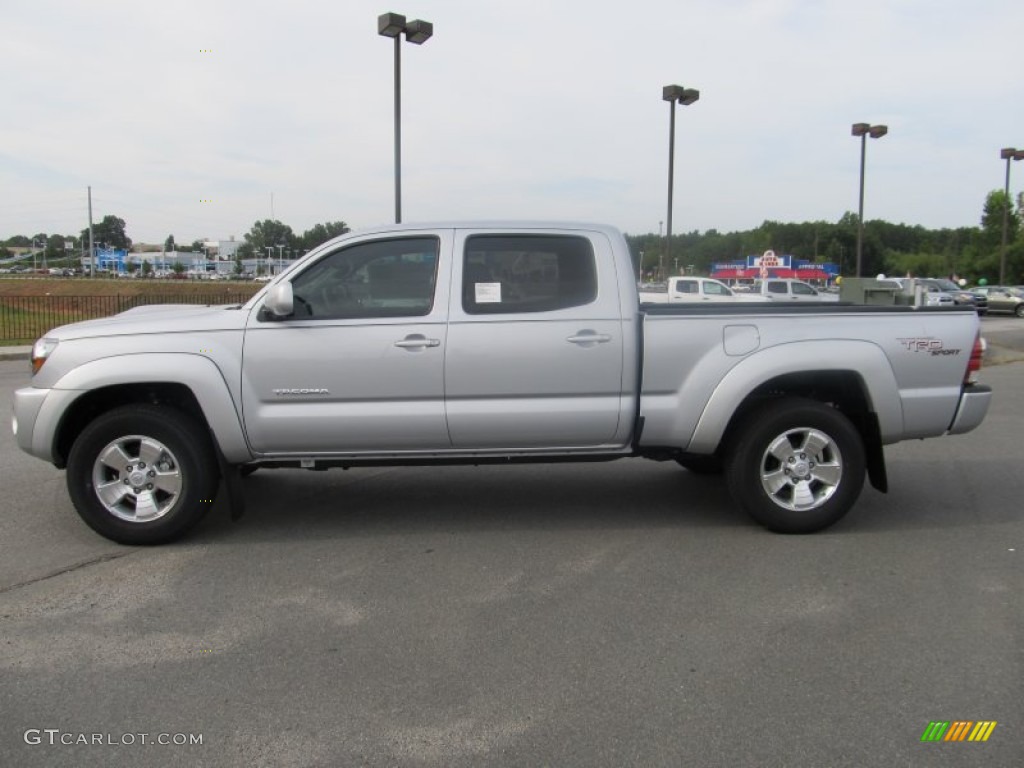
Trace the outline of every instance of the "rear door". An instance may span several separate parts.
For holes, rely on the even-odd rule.
[[[447,420],[453,446],[458,449],[543,449],[617,446],[627,441],[630,429],[629,398],[623,398],[623,326],[611,243],[603,234],[574,230],[456,231],[445,372]]]

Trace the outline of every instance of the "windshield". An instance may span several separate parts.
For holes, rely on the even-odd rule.
[[[947,279],[936,279],[931,281],[944,291],[958,291],[962,290],[961,287],[951,280]]]

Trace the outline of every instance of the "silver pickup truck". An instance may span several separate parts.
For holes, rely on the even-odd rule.
[[[222,487],[235,514],[241,514],[245,473],[257,468],[612,459],[631,456],[674,461],[696,473],[723,473],[737,504],[770,530],[797,533],[819,530],[839,520],[857,500],[866,475],[879,490],[887,488],[882,446],[902,440],[967,432],[984,420],[992,392],[976,382],[983,349],[974,310],[823,304],[735,304],[640,307],[628,245],[615,228],[587,223],[463,223],[399,225],[346,234],[307,254],[242,306],[153,306],[55,329],[34,345],[32,385],[15,392],[13,428],[20,448],[65,470],[70,497],[83,520],[100,534],[121,543],[161,543],[181,535],[199,522]]]

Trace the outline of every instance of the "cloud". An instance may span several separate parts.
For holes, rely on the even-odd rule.
[[[1009,54],[1024,23],[1024,8],[1008,0],[974,3],[865,0],[855,5],[828,0],[562,1],[558,3],[439,0],[404,5],[405,14],[433,21],[436,35],[421,47],[402,43],[403,206],[406,218],[536,217],[605,220],[631,232],[655,231],[666,212],[669,106],[659,98],[662,84],[677,83],[701,89],[698,103],[677,109],[675,230],[746,229],[766,220],[835,220],[856,206],[860,151],[848,128],[859,120],[890,125],[890,135],[868,146],[867,215],[933,227],[976,224],[986,192],[1003,184],[998,148],[1024,142],[1020,80]],[[375,34],[377,9],[355,0],[235,3],[217,0],[151,4],[117,0],[87,5],[40,0],[7,8],[0,40],[16,75],[0,82],[0,98],[12,108],[0,128],[0,237],[43,230],[77,232],[86,224],[85,185],[126,222],[135,241],[237,236],[272,213],[299,231],[319,221],[342,219],[356,226],[389,221],[393,210],[393,43]],[[83,201],[79,211],[65,209],[69,197]]]

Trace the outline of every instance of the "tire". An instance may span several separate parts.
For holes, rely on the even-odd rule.
[[[840,411],[813,400],[788,398],[767,403],[750,414],[744,430],[732,445],[726,466],[726,479],[735,502],[759,523],[770,530],[781,533],[811,533],[831,526],[845,515],[856,501],[864,485],[866,462],[862,438],[850,421]]]
[[[677,463],[691,473],[699,475],[720,475],[724,470],[723,461],[719,456],[714,454],[708,455],[701,455],[694,454],[675,458]]]
[[[1019,318],[1024,318],[1024,303],[1020,303],[1015,307],[1014,314]]]
[[[70,496],[78,513],[91,528],[104,537],[123,544],[145,545],[166,543],[182,536],[203,518],[211,506],[219,481],[218,464],[209,435],[194,419],[170,407],[136,404],[114,409],[98,417],[84,428],[72,446],[67,466],[66,479]]]

